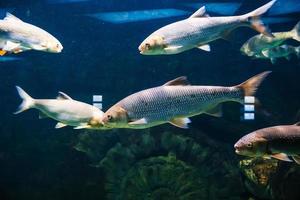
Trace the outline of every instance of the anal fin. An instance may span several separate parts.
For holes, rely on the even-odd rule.
[[[186,129],[188,128],[188,124],[192,122],[191,121],[189,118],[175,118],[171,120],[170,119],[169,123],[177,127]]]
[[[282,161],[293,162],[288,156],[287,154],[283,153],[279,153],[277,154],[271,155],[271,157]]]

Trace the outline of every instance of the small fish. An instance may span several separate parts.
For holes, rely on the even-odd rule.
[[[55,53],[60,53],[63,48],[62,44],[53,36],[44,30],[40,28],[30,24],[24,22],[18,18],[9,13],[8,12],[3,20],[0,20],[0,55],[2,56],[8,53],[18,53],[29,50],[35,50],[48,52]]]
[[[251,38],[245,43],[243,45],[240,50],[244,55],[251,56],[255,56],[256,54],[260,54],[263,50],[272,48],[276,47],[280,45],[284,42],[289,39],[293,39],[300,42],[300,23],[299,21],[291,31],[273,33],[274,37],[268,37],[262,34],[257,35]]]
[[[39,117],[40,119],[48,117],[60,122],[56,124],[55,128],[61,128],[67,126],[75,126],[74,130],[75,129],[84,129],[82,128],[91,129],[101,129],[102,125],[99,123],[102,120],[103,112],[98,108],[88,104],[74,100],[63,92],[59,92],[57,99],[34,99],[27,94],[22,88],[16,86],[18,93],[23,100],[23,101],[19,108],[15,113],[16,114],[20,113],[28,109],[33,108],[38,109],[40,112]]]
[[[180,77],[168,82],[162,86],[157,87],[144,90],[131,95],[118,102],[105,113],[102,120],[103,125],[110,128],[123,128],[142,129],[166,123],[171,123],[171,124],[181,128],[188,128],[188,124],[190,121],[189,117],[205,113],[211,115],[220,117],[222,114],[220,104],[224,102],[231,101],[243,103],[244,97],[254,95],[259,85],[270,72],[269,70],[253,77],[247,81],[239,85],[231,87],[211,86],[192,86],[187,83],[186,77]]]
[[[275,158],[279,160],[291,162],[293,161],[288,157],[291,156],[296,163],[300,165],[300,123],[296,123],[298,124],[292,125],[277,126],[261,129],[250,133],[243,137],[234,145],[235,151],[237,154],[245,156],[254,157]]]
[[[274,0],[247,14],[239,16],[217,17],[211,17],[206,14],[206,10],[204,6],[202,7],[187,19],[170,24],[159,29],[146,38],[140,45],[139,48],[140,53],[144,55],[177,54],[193,48],[198,48],[206,51],[210,51],[209,42],[216,40],[220,38],[225,38],[233,30],[242,26],[250,26],[259,32],[271,37],[272,35],[263,24],[259,17],[267,11],[277,0]]]
[[[288,60],[292,59],[291,58],[291,54],[295,54],[299,59],[300,55],[300,45],[299,47],[295,47],[290,45],[283,45],[269,49],[263,50],[262,53],[264,57],[270,59],[272,63],[273,64],[277,62],[275,61],[279,58],[285,58]]]

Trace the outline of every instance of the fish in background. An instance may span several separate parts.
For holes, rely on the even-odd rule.
[[[220,103],[231,101],[240,103],[244,103],[244,96],[250,96],[254,95],[258,87],[265,78],[271,71],[267,71],[253,77],[243,83],[236,86],[229,87],[215,86],[193,86],[188,84],[186,77],[180,77],[168,82],[161,86],[148,89],[135,93],[125,98],[114,105],[110,109],[106,111],[102,119],[102,122],[105,127],[112,128],[121,128],[142,129],[166,123],[168,123],[181,128],[188,128],[188,123],[192,122],[190,121],[189,117],[202,114],[207,114],[219,117],[222,115]]]
[[[296,47],[289,45],[280,45],[282,46],[271,48],[272,49],[267,49],[262,51],[262,54],[265,58],[270,59],[271,63],[274,64],[275,64],[277,59],[280,58],[285,58],[288,60],[289,60],[291,59],[291,55],[294,54],[299,58],[300,58],[300,46]]]
[[[273,36],[264,25],[260,19],[260,16],[264,14],[277,0],[273,0],[261,7],[247,14],[238,16],[216,17],[211,17],[206,14],[205,6],[202,7],[187,19],[176,22],[163,27],[154,32],[143,41],[138,48],[141,54],[146,55],[177,54],[194,48],[198,48],[206,51],[210,51],[209,42],[216,40],[220,38],[225,38],[233,30],[239,27],[244,26],[251,27],[257,31],[271,37]]]
[[[273,37],[269,37],[262,34],[257,35],[250,38],[248,41],[244,43],[240,50],[244,55],[258,57],[260,57],[255,55],[260,55],[262,52],[264,50],[276,47],[284,43],[286,40],[291,39],[295,40],[299,42],[300,42],[300,22],[298,22],[294,27],[292,30],[285,32],[279,32],[271,33],[275,36]]]
[[[0,20],[0,55],[2,56],[8,53],[19,53],[24,51],[33,50],[49,52],[54,53],[60,53],[63,48],[62,44],[53,36],[49,33],[42,29],[33,25],[26,23],[9,13],[8,12],[3,20]]]
[[[241,138],[234,146],[236,153],[240,155],[252,157],[256,157],[273,158],[284,161],[292,162],[292,160],[288,157],[292,157],[295,162],[300,165],[300,123],[294,125],[290,125],[278,126],[270,127],[258,130],[248,134]]]
[[[98,129],[105,128],[98,122],[102,122],[103,113],[100,109],[94,106],[81,102],[74,100],[63,92],[59,92],[57,99],[34,99],[30,96],[20,87],[16,86],[18,93],[23,101],[19,108],[15,113],[16,114],[20,113],[24,111],[32,108],[36,109],[40,111],[39,116],[40,119],[47,118],[52,118],[58,122],[54,128],[61,128],[67,126],[74,126],[74,129]]]

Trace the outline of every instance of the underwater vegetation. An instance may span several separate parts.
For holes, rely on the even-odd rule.
[[[241,160],[239,165],[241,170],[245,177],[244,179],[244,183],[248,191],[249,191],[253,194],[259,198],[265,199],[286,200],[296,200],[300,198],[300,191],[296,188],[299,188],[300,184],[300,170],[299,166],[295,165],[286,164],[273,159],[253,158],[251,159],[247,159]]]
[[[137,134],[128,132],[123,136],[119,136],[114,145],[110,143],[103,145],[103,141],[113,141],[105,136],[96,136],[99,140],[95,140],[95,133],[83,133],[75,148],[87,154],[93,162],[93,165],[104,171],[105,177],[105,187],[108,199],[133,199],[204,199],[242,199],[245,192],[242,185],[242,181],[233,152],[230,152],[229,147],[225,147],[210,139],[203,133],[198,130],[191,130],[185,136],[168,131],[161,131],[163,132],[145,130],[143,134]],[[97,145],[102,143],[102,148]],[[107,149],[106,154],[104,150]],[[229,198],[228,193],[231,194]]]

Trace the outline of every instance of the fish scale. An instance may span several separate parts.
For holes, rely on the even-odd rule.
[[[126,110],[127,110],[129,118],[135,120],[145,118],[149,121],[159,120],[163,121],[172,119],[175,116],[179,117],[184,116],[192,116],[204,112],[220,103],[230,100],[240,102],[243,96],[243,92],[239,89],[231,87],[221,87],[199,86],[162,86],[153,88],[139,92],[124,99],[117,104]]]

